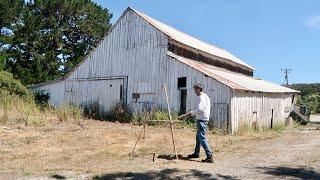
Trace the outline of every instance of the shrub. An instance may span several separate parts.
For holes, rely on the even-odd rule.
[[[36,104],[40,106],[41,109],[42,107],[42,109],[46,107],[49,107],[49,101],[50,97],[49,93],[41,92],[43,91],[37,91],[35,92],[34,93],[34,99]]]
[[[84,108],[84,115],[85,117],[94,119],[99,120],[105,120],[113,122],[118,121],[122,123],[127,123],[132,121],[133,117],[132,112],[129,107],[127,107],[120,103],[117,103],[112,106],[108,112],[104,111],[104,107],[98,102],[100,101],[94,101],[90,103],[84,103],[80,106]]]
[[[29,99],[27,100],[33,99],[32,93],[24,86],[18,80],[14,79],[12,74],[4,71],[0,71],[0,91],[7,93],[10,95],[17,95],[25,99]]]
[[[105,119],[105,113],[103,112],[101,107],[99,101],[95,101],[88,103],[84,103],[80,106],[83,108],[84,112],[84,116],[91,119],[101,120]]]
[[[130,108],[127,107],[120,103],[118,103],[114,105],[107,114],[107,118],[105,119],[112,121],[117,121],[125,123],[131,122],[133,117]]]

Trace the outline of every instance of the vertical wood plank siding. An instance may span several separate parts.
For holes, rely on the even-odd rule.
[[[48,103],[53,106],[56,107],[60,106],[65,103],[64,102],[65,85],[65,81],[59,81],[51,83],[32,89],[34,90],[32,91],[37,91],[47,93],[49,93],[50,97],[49,101]]]
[[[164,67],[166,59],[167,40],[165,35],[157,30],[134,13],[130,11],[122,17],[114,28],[82,65],[75,71],[71,74],[67,80],[69,82],[80,79],[90,78],[113,77],[128,77],[127,97],[128,105],[133,107],[135,109],[142,106],[140,102],[136,103],[132,97],[132,93],[141,93],[150,90],[154,91],[149,93],[155,93],[155,90],[160,88],[160,87],[166,67]],[[82,87],[90,89],[94,87],[89,86],[85,87]],[[145,85],[142,90],[141,84]]]
[[[180,91],[177,87],[177,77],[187,77],[187,111],[195,107],[195,95],[192,87],[196,82],[205,85],[205,91],[210,97],[213,103],[230,103],[230,89],[225,85],[220,83],[192,68],[166,55],[168,48],[168,38],[161,32],[139,17],[134,12],[129,12],[121,19],[111,32],[102,42],[85,62],[68,78],[67,83],[73,80],[84,78],[109,77],[118,76],[128,76],[128,87],[127,92],[128,100],[128,104],[134,111],[141,111],[149,105],[155,103],[162,108],[166,107],[164,95],[160,88],[164,82],[168,85],[170,104],[173,111],[178,112],[180,108]],[[224,123],[216,116],[212,115],[216,120],[211,122],[212,126],[217,126]],[[140,93],[140,98],[136,101],[132,96],[133,93]],[[82,85],[82,88],[93,88],[90,86],[86,87]]]
[[[272,108],[273,110],[273,127],[280,125],[284,125],[285,121],[285,118],[289,116],[289,110],[291,106],[292,102],[292,94],[280,93],[267,93],[255,92],[257,93],[249,92],[240,92],[234,91],[231,102],[231,113],[232,129],[232,133],[236,133],[238,129],[242,126],[251,126],[255,121],[259,128],[271,128]]]
[[[178,77],[187,77],[187,99],[186,110],[192,110],[195,106],[195,96],[192,86],[196,83],[200,83],[204,85],[204,91],[210,96],[212,107],[211,112],[210,123],[211,127],[220,128],[226,128],[227,123],[234,134],[241,124],[251,124],[255,119],[260,127],[270,127],[271,109],[274,108],[274,124],[283,123],[284,119],[288,114],[284,112],[284,108],[291,105],[291,95],[283,94],[269,94],[242,92],[232,91],[227,85],[223,84],[191,67],[167,55],[168,47],[168,37],[138,16],[132,11],[128,11],[117,23],[109,34],[103,39],[99,45],[83,63],[65,80],[41,86],[36,90],[44,90],[50,93],[51,98],[50,103],[55,106],[71,103],[76,104],[80,104],[86,101],[91,101],[97,98],[97,94],[102,93],[106,90],[103,86],[115,79],[122,79],[125,81],[112,81],[115,83],[122,84],[126,89],[124,90],[126,98],[127,105],[135,111],[141,111],[155,104],[161,108],[166,108],[165,98],[161,87],[164,82],[167,84],[169,92],[169,98],[172,111],[178,112],[180,109],[180,91],[177,86]],[[119,92],[119,88],[115,88],[117,92],[112,92],[101,101],[109,103]],[[139,92],[140,97],[135,99],[132,95]],[[254,111],[257,111],[257,116],[252,115]],[[78,95],[70,92],[72,91],[79,92]],[[228,124],[228,120],[232,120]]]

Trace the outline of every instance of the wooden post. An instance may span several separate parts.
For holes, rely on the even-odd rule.
[[[155,153],[151,153],[153,154],[153,162],[155,162]]]
[[[164,83],[163,85],[165,93],[167,105],[167,107],[169,115],[170,125],[172,140],[175,153],[176,157],[177,161],[178,160],[178,156],[175,144],[175,142],[173,130],[173,124],[171,114],[169,103],[169,98],[168,96],[166,84]]]

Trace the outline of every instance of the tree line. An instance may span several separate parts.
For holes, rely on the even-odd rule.
[[[81,62],[84,58],[99,42],[107,33],[111,27],[110,20],[112,16],[108,9],[104,8],[90,0],[0,0],[0,69],[12,73],[14,78],[19,79],[25,85],[38,83],[53,80],[67,75],[75,66]]]
[[[293,84],[289,86],[291,88],[297,90],[301,92],[301,98],[300,98],[298,103],[300,103],[306,105],[310,110],[312,114],[319,114],[320,112],[320,83],[315,83],[311,84]]]

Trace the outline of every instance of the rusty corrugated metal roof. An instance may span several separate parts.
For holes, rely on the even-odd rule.
[[[193,37],[174,28],[165,24],[146,15],[138,11],[131,8],[128,9],[132,9],[135,12],[141,17],[145,20],[164,33],[172,39],[177,41],[188,46],[202,51],[215,56],[226,59],[234,63],[236,63],[246,67],[253,70],[255,69],[249,65],[241,60],[237,57],[225,50],[209,44],[202,41]]]
[[[300,92],[289,88],[288,88],[269,82],[254,77],[248,76],[242,74],[236,73],[204,63],[179,56],[168,51],[167,55],[183,63],[188,65],[193,68],[211,77],[235,90],[240,90],[256,92],[279,93],[297,93]]]

